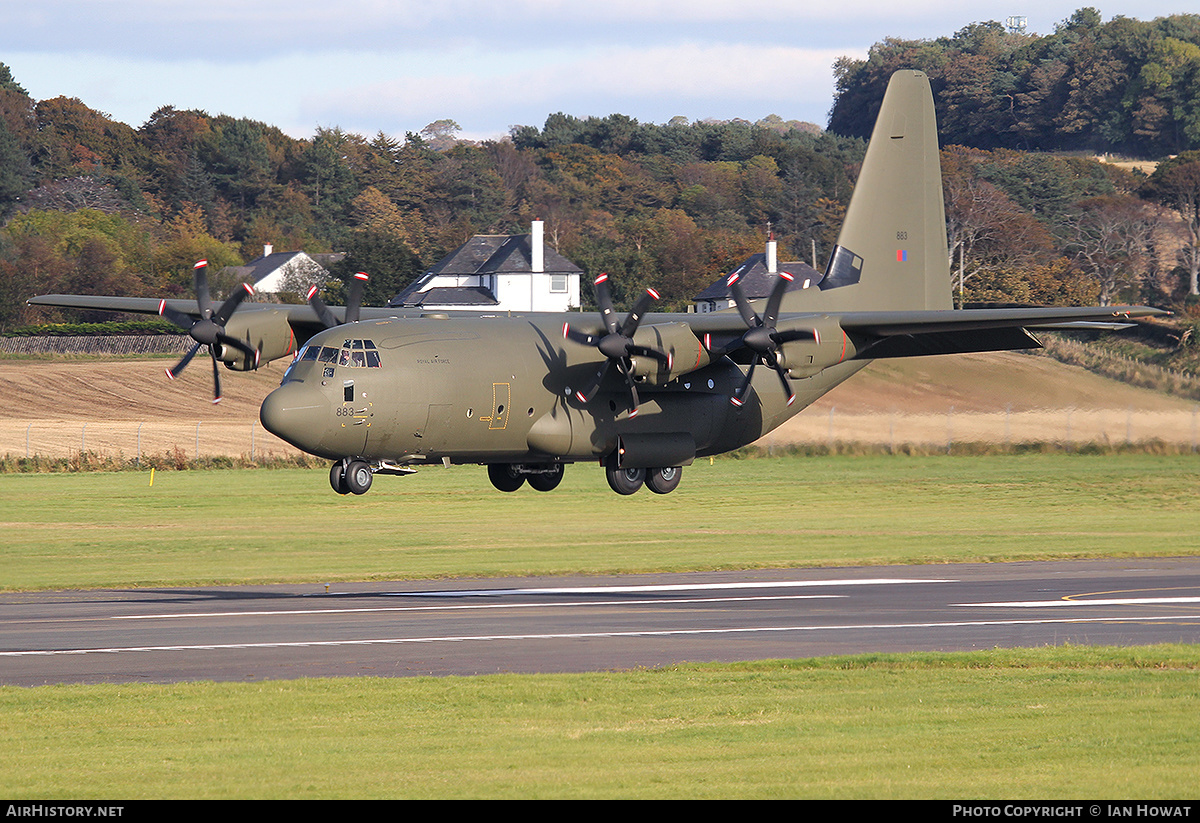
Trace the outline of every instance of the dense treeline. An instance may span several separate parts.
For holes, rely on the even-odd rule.
[[[381,133],[370,138],[329,127],[301,140],[254,120],[162,107],[137,129],[115,121],[72,98],[33,101],[0,63],[0,329],[39,320],[103,318],[30,311],[23,303],[32,294],[57,292],[168,296],[191,294],[191,262],[207,257],[211,272],[250,261],[269,243],[279,250],[347,252],[335,275],[371,272],[370,304],[383,304],[429,265],[476,233],[524,233],[534,218],[546,220],[548,243],[591,273],[610,272],[619,299],[652,285],[664,295],[664,307],[681,308],[708,284],[762,246],[769,230],[781,241],[781,256],[823,264],[843,217],[886,78],[895,67],[922,67],[933,75],[944,137],[943,170],[955,290],[963,301],[1081,303],[1133,301],[1172,305],[1200,292],[1200,151],[1183,152],[1148,177],[1090,157],[1016,151],[1008,143],[1057,148],[1089,146],[1122,116],[1145,126],[1152,64],[1129,57],[1116,75],[1144,78],[1123,85],[1121,106],[1082,61],[1112,67],[1100,44],[1137,41],[1142,55],[1158,55],[1166,42],[1193,43],[1200,17],[1185,15],[1147,23],[1119,19],[1106,24],[1085,8],[1045,39],[1011,34],[995,23],[977,24],[943,41],[878,43],[867,62],[838,62],[839,93],[829,131],[772,116],[760,121],[642,123],[622,115],[586,118],[552,114],[542,127],[516,126],[508,138],[476,143],[457,139],[458,124],[444,119],[400,140]],[[1069,95],[1054,110],[1073,113],[1074,132],[1027,119],[1026,96],[1000,106],[997,91],[1036,75],[1031,60],[1045,70],[1043,89]],[[1181,68],[1153,92],[1160,103],[1171,98],[1170,127],[1145,145],[1167,146],[1165,134],[1189,136],[1187,95],[1200,93]],[[336,278],[328,297],[339,298]]]
[[[1059,25],[1053,35],[1039,36],[1010,31],[998,22],[974,23],[951,36],[928,40],[888,39],[872,47],[866,60],[841,59],[835,66],[837,97],[828,128],[842,134],[868,137],[888,77],[897,69],[916,68],[929,73],[933,85],[943,142],[988,149],[1001,148],[1048,151],[1085,149],[1154,158],[1200,147],[1200,14],[1181,14],[1145,22],[1119,16],[1104,24],[1095,8],[1083,8]]]
[[[6,221],[0,236],[0,325],[29,320],[23,299],[40,292],[181,295],[190,293],[190,262],[204,256],[213,270],[256,258],[268,242],[278,250],[347,251],[340,275],[362,269],[373,274],[368,302],[383,303],[429,265],[476,233],[527,233],[530,219],[546,219],[549,243],[590,272],[609,271],[627,294],[653,283],[676,308],[750,253],[761,249],[768,227],[794,249],[826,251],[833,242],[865,144],[775,117],[758,122],[644,124],[620,115],[582,120],[560,114],[549,117],[544,128],[519,127],[510,138],[478,144],[455,139],[457,124],[442,120],[399,141],[381,133],[370,139],[336,129],[319,129],[311,140],[297,140],[262,122],[163,107],[137,130],[112,120],[72,98],[34,102],[0,65],[0,213]]]

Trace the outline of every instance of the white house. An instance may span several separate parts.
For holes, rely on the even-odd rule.
[[[264,255],[243,266],[228,269],[240,280],[252,284],[256,292],[269,295],[284,292],[304,294],[312,283],[324,283],[329,277],[328,267],[344,257],[344,253],[322,254],[308,254],[302,251],[288,252],[274,252],[273,245],[264,245]]]
[[[533,221],[529,235],[477,235],[435,264],[421,277],[390,301],[389,306],[427,309],[561,312],[579,308],[581,268],[545,245],[543,220]]]

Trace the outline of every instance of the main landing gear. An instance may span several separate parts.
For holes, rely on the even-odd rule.
[[[540,465],[526,464],[508,464],[487,464],[488,476],[494,487],[503,492],[515,492],[527,481],[530,486],[538,491],[546,492],[554,490],[561,482],[564,472],[564,467],[562,463]]]
[[[371,487],[373,475],[370,465],[365,461],[355,458],[346,458],[333,464],[330,471],[330,484],[334,491],[343,495],[351,493],[358,495],[365,494]]]
[[[680,483],[682,467],[668,467],[648,469],[636,468],[619,468],[608,465],[605,470],[608,483],[611,489],[621,495],[633,495],[644,485],[654,494],[666,494],[674,490]]]

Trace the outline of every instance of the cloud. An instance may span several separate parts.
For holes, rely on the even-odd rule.
[[[580,116],[624,113],[644,119],[664,121],[676,113],[691,117],[754,117],[776,112],[788,117],[823,118],[833,92],[830,65],[845,51],[738,44],[720,45],[691,43],[647,49],[620,47],[583,53],[552,51],[524,55],[520,62],[483,72],[464,54],[457,73],[447,63],[447,72],[394,78],[305,96],[304,110],[319,120],[339,123],[407,119],[413,132],[434,119],[451,116],[469,131],[497,134],[516,124],[540,125],[549,112],[562,111]],[[829,77],[826,83],[813,82],[813,77]]]

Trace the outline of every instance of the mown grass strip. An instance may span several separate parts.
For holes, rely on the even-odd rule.
[[[325,470],[159,472],[152,487],[147,473],[0,475],[0,553],[3,589],[149,586],[582,573],[599,573],[1192,554],[1200,549],[1200,521],[1195,504],[1200,457],[1189,455],[1054,455],[977,457],[870,456],[701,461],[686,470],[683,485],[671,495],[614,496],[594,465],[572,465],[558,491],[503,494],[491,488],[481,467],[429,468],[409,478],[379,477],[368,495],[339,497],[329,489]]]
[[[570,675],[502,675],[468,678],[328,679],[279,682],[0,688],[0,737],[5,740],[5,768],[0,771],[0,795],[12,798],[615,798],[1194,798],[1200,763],[1200,691],[1196,687],[1200,646],[1159,646],[1133,649],[1067,647],[954,654],[878,655]]]

